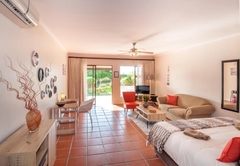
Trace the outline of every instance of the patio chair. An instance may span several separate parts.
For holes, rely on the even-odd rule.
[[[82,102],[80,106],[79,105],[78,113],[88,113],[90,118],[92,128],[93,126],[92,122],[91,111],[92,107],[95,100],[95,98],[93,98]]]
[[[135,103],[136,92],[130,91],[126,92],[122,92],[123,96],[123,100],[124,112],[125,114],[125,110],[127,114],[128,109],[132,109],[134,112],[134,109],[138,106],[140,105],[136,102]]]

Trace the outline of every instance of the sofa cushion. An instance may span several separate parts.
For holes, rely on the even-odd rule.
[[[167,98],[166,104],[175,105],[177,105],[178,96],[173,95],[169,95],[168,93]]]
[[[185,119],[186,109],[177,107],[173,108],[175,107],[170,107],[168,110],[168,112],[172,114],[181,118]]]
[[[170,107],[171,108],[181,108],[179,107],[174,105],[164,104],[160,104],[159,106],[160,110],[168,111]]]
[[[187,108],[193,106],[207,105],[211,105],[206,99],[195,96],[184,94],[175,94],[178,96],[178,100],[177,105],[180,107]]]

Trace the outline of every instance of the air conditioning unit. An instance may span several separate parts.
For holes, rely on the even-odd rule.
[[[33,27],[38,25],[39,18],[39,14],[32,4],[31,5],[30,0],[0,0],[0,13],[1,13],[7,17],[9,19],[20,27],[26,28],[27,27]]]

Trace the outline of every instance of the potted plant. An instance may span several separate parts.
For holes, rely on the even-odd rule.
[[[149,95],[144,95],[142,96],[143,102],[143,107],[147,108],[148,106],[148,102],[150,99]]]
[[[20,84],[21,94],[19,89],[12,87],[12,85],[9,81],[2,77],[2,74],[0,70],[0,82],[4,83],[7,87],[8,92],[9,91],[14,91],[16,94],[16,98],[25,102],[25,108],[30,111],[26,114],[26,121],[28,128],[30,132],[34,132],[39,126],[41,122],[42,117],[41,113],[38,109],[38,104],[36,98],[40,93],[40,84],[39,86],[39,90],[37,91],[36,92],[33,88],[34,82],[32,79],[33,75],[31,71],[31,69],[29,69],[24,65],[21,63],[19,63],[19,66],[22,71],[17,70],[13,65],[12,60],[8,57],[7,57],[10,63],[8,64],[5,58],[4,58],[6,62],[6,66],[16,73],[17,80]]]

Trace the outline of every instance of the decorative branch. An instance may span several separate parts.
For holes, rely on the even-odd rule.
[[[20,95],[20,93],[18,89],[12,87],[12,85],[9,81],[4,78],[2,78],[2,73],[0,70],[0,82],[2,82],[7,86],[7,90],[16,92],[16,98],[25,102],[25,108],[29,110],[34,110],[38,108],[38,104],[36,98],[40,93],[40,84],[39,86],[39,90],[36,92],[33,88],[34,82],[32,79],[34,74],[31,72],[31,68],[29,69],[23,64],[19,62],[18,61],[19,66],[22,70],[22,72],[21,72],[14,68],[13,64],[11,60],[8,56],[6,56],[9,62],[9,65],[7,62],[6,58],[4,58],[6,66],[16,73],[17,79],[17,81],[21,84],[20,89],[22,89],[22,95]]]

